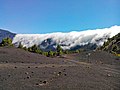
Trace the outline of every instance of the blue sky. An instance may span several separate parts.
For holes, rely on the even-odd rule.
[[[120,25],[120,0],[0,0],[0,28],[8,29],[8,30],[19,33],[42,33],[61,32],[79,31],[81,30],[92,29],[101,28],[110,27],[114,25]]]

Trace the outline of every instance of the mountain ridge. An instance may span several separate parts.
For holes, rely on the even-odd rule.
[[[1,42],[3,38],[8,38],[6,37],[13,39],[14,38],[16,34],[11,32],[7,30],[0,29],[0,42]]]

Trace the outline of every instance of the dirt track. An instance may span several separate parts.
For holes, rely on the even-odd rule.
[[[116,61],[112,61],[116,59],[109,57],[109,55],[110,54],[100,53],[104,55],[108,55],[103,57],[108,57],[109,60],[107,61],[102,60],[102,63],[93,63],[94,59],[93,56],[96,58],[96,54],[100,55],[97,52],[93,54],[90,58],[91,61],[93,57],[93,60],[93,61],[88,62],[87,60],[76,59],[82,54],[78,55],[74,54],[75,55],[69,55],[65,57],[67,58],[48,58],[40,55],[27,52],[23,50],[18,49],[14,48],[0,48],[0,90],[120,90],[120,70],[119,59]],[[98,60],[102,58],[97,58]]]

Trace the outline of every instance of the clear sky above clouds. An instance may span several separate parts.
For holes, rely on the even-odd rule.
[[[120,25],[120,0],[0,0],[0,28],[8,29],[8,30],[19,33],[40,33],[59,32],[79,31],[81,30],[92,29],[101,28],[110,27],[114,25]]]

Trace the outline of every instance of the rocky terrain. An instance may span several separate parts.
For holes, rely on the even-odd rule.
[[[0,47],[0,90],[120,90],[120,58],[106,52],[102,51],[98,51],[82,52],[78,54],[69,54],[65,55],[62,57],[58,57],[52,58],[40,55],[40,54],[31,53],[27,51],[13,47]]]

